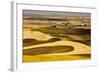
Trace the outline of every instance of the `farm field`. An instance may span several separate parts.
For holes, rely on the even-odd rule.
[[[91,59],[91,28],[90,15],[88,14],[85,15],[87,16],[82,16],[86,14],[84,14],[79,16],[78,14],[75,16],[68,16],[67,13],[64,17],[63,15],[61,16],[60,14],[62,14],[64,13],[63,12],[59,13],[59,14],[59,15],[52,15],[53,11],[49,16],[49,11],[47,16],[47,14],[45,14],[45,11],[41,11],[44,12],[44,15],[34,14],[34,11],[33,14],[31,16],[28,14],[24,15],[23,20],[23,61],[24,63],[35,62],[41,62],[56,61],[79,60],[86,60]],[[27,12],[29,11],[27,10],[26,10]]]

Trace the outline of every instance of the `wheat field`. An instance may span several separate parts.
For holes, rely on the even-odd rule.
[[[65,12],[41,11],[23,10],[23,50],[23,57],[22,59],[24,63],[33,62],[42,62],[55,61],[80,60],[86,60],[91,59],[91,15],[88,13],[83,13]]]

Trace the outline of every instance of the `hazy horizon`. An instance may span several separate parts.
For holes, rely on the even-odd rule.
[[[87,13],[79,12],[72,12],[58,11],[52,11],[38,10],[23,10],[23,15],[26,16],[37,15],[41,15],[54,16],[91,16],[91,13]]]

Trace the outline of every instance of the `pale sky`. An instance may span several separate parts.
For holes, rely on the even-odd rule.
[[[40,10],[42,11],[38,10],[23,10],[23,15],[27,16],[36,15],[41,15],[54,16],[91,16],[91,14],[89,13],[84,13],[80,12],[82,13],[78,12],[64,12],[58,11],[60,12],[54,11],[44,11]]]

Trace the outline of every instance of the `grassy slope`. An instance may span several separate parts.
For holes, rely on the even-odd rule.
[[[52,36],[57,37],[59,39],[63,38],[67,40],[78,42],[85,44],[90,46],[90,38],[91,40],[90,33],[91,35],[90,30],[91,29],[65,29],[53,28],[43,27],[41,28],[32,28],[32,31],[38,31],[42,32],[46,34],[48,34]],[[41,43],[39,44],[44,43],[48,42],[47,43],[52,41],[50,40],[49,40],[44,42],[37,41]],[[74,36],[75,36],[75,37],[74,38]],[[76,37],[78,38],[75,38]],[[79,39],[80,38],[82,39]],[[53,38],[53,40],[54,40],[54,39]]]
[[[54,39],[51,39],[47,41],[38,41],[34,39],[33,39],[24,40],[24,46],[31,45],[33,45],[34,43],[34,45],[43,43],[47,43],[57,41],[61,39],[62,38],[66,39],[67,40],[74,41],[86,44],[86,45],[90,45],[90,37],[89,33],[90,35],[90,30],[82,29],[65,29],[51,28],[43,28],[35,29],[37,28],[32,28],[32,31],[38,31],[42,32],[46,34],[48,34],[52,36],[57,37],[56,41],[54,37]],[[29,55],[25,54],[27,55],[24,54],[23,58],[23,62],[35,62],[50,61],[56,61],[60,60],[58,61],[67,60],[79,60],[86,59],[90,59],[90,54],[88,55],[69,55],[71,56],[62,55],[58,56],[60,55],[51,55],[53,56],[49,55],[41,55],[43,54],[39,55],[32,55],[34,56]],[[84,40],[79,40],[78,38],[76,39],[73,37],[69,37],[72,35],[72,36],[75,35],[83,39]],[[27,52],[28,53],[31,51]],[[68,36],[69,34],[70,36]],[[31,40],[31,42],[29,41]]]
[[[23,54],[28,55],[35,55],[46,54],[59,53],[68,52],[73,50],[75,49],[71,46],[67,46],[61,45],[63,46],[49,46],[47,47],[43,46],[45,47],[40,47],[34,48],[23,50]]]
[[[39,41],[35,39],[24,39],[23,42],[24,42],[23,46],[28,46],[40,44],[53,42],[62,40],[58,38],[52,38],[46,41]]]

